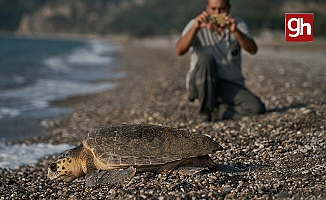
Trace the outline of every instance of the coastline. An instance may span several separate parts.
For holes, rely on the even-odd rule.
[[[125,77],[118,79],[119,86],[110,90],[90,95],[78,96],[62,101],[53,102],[57,106],[66,106],[72,108],[72,113],[62,117],[46,120],[43,124],[50,135],[24,140],[25,144],[42,143],[79,145],[86,132],[105,125],[127,123],[148,123],[173,127],[212,136],[223,146],[224,150],[211,156],[216,163],[253,167],[250,171],[235,173],[214,173],[184,177],[176,175],[169,176],[146,173],[137,175],[125,186],[100,186],[86,189],[82,178],[70,183],[49,180],[46,175],[46,168],[55,156],[43,157],[38,163],[0,172],[0,196],[11,198],[83,199],[96,198],[119,199],[144,199],[209,198],[251,199],[256,198],[289,198],[293,199],[304,198],[315,199],[326,197],[325,185],[326,177],[325,153],[326,149],[325,131],[326,99],[325,95],[326,81],[326,73],[322,64],[326,61],[321,52],[323,47],[314,47],[311,51],[309,44],[299,48],[289,44],[264,42],[260,47],[260,52],[254,56],[243,54],[243,69],[248,87],[266,103],[269,113],[239,120],[229,120],[207,123],[199,123],[195,121],[197,110],[197,102],[192,103],[188,101],[185,82],[189,56],[177,57],[173,52],[174,38],[156,42],[147,39],[141,40],[131,38],[120,42],[123,46],[119,67],[114,70],[127,73]]]
[[[0,125],[2,128],[0,131],[0,141],[6,142],[10,144],[36,136],[42,136],[44,131],[42,128],[43,119],[47,119],[64,116],[71,110],[67,107],[55,107],[51,106],[51,102],[79,95],[98,92],[111,89],[116,86],[112,83],[124,73],[114,73],[110,71],[118,66],[116,60],[120,53],[120,47],[116,44],[111,44],[104,39],[89,37],[76,37],[70,36],[65,38],[62,36],[53,37],[45,36],[16,36],[13,34],[8,37],[1,35],[1,41],[3,44],[1,49],[3,62],[1,62],[0,68],[4,70],[0,77],[2,83],[0,103]],[[24,53],[29,47],[35,47],[33,49]]]

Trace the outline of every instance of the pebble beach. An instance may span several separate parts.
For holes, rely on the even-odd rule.
[[[243,169],[239,172],[219,172],[199,174],[186,176],[178,174],[158,174],[146,173],[138,174],[124,185],[100,185],[86,188],[82,177],[70,183],[50,180],[47,176],[47,168],[57,154],[44,157],[35,164],[31,164],[11,169],[0,169],[0,199],[156,199],[322,199],[326,198],[326,63],[325,51],[326,39],[317,39],[312,43],[285,43],[282,37],[271,38],[261,37],[255,39],[259,47],[258,54],[253,56],[243,51],[243,69],[247,87],[260,97],[265,103],[268,110],[266,114],[235,120],[228,120],[213,122],[200,122],[196,121],[198,102],[189,102],[185,84],[185,78],[189,65],[189,54],[179,58],[174,52],[175,38],[164,37],[137,39],[119,39],[112,37],[107,40],[122,45],[117,72],[125,73],[124,77],[115,80],[117,87],[100,93],[73,97],[65,100],[53,102],[53,106],[71,108],[72,112],[65,116],[41,121],[47,135],[18,141],[27,145],[38,143],[79,145],[86,133],[102,126],[126,123],[163,125],[185,130],[190,132],[209,135],[221,145],[224,150],[211,155],[215,163],[227,165]]]

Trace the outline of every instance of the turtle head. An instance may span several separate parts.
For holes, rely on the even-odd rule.
[[[85,175],[85,174],[82,169],[82,163],[81,163],[78,155],[82,152],[81,151],[82,146],[79,146],[75,148],[67,151],[66,151],[57,157],[48,167],[48,176],[51,180],[55,179],[60,180],[62,180],[66,182],[69,182],[79,177],[81,177]]]

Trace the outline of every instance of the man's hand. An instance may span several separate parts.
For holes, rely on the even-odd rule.
[[[201,28],[208,28],[209,26],[209,30],[211,28],[211,24],[208,24],[207,21],[208,13],[205,11],[202,12],[202,13],[195,18],[195,23],[194,25],[197,30]]]
[[[236,30],[236,19],[231,16],[232,15],[227,15],[226,18],[225,24],[220,24],[220,27],[224,28],[228,28],[233,34]]]

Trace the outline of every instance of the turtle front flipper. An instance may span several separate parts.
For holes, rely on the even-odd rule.
[[[198,173],[202,172],[206,170],[207,169],[202,167],[186,166],[183,166],[176,168],[175,172],[173,173],[175,173],[188,176],[190,175],[194,175]]]
[[[135,168],[131,166],[131,167],[124,169],[104,170],[91,170],[86,173],[85,182],[86,182],[86,186],[92,186],[98,184],[122,184],[126,181],[130,180],[135,174],[136,172],[136,168]]]

